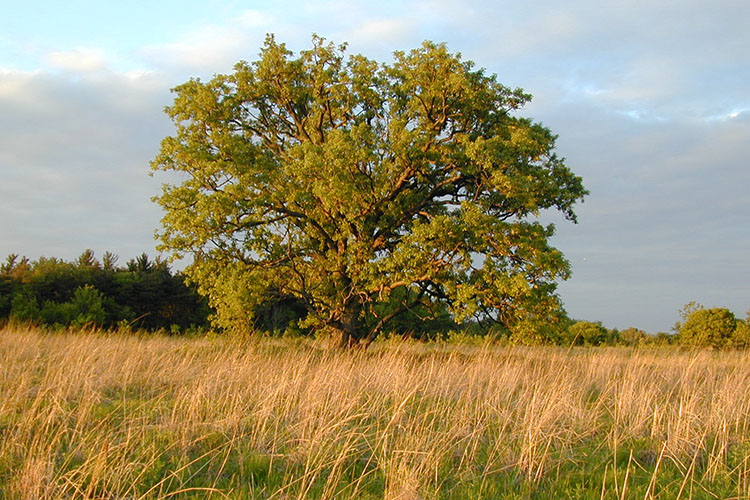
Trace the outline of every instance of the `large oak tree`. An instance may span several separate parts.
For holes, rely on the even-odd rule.
[[[516,113],[531,97],[519,89],[510,89],[442,45],[429,42],[407,53],[396,52],[392,64],[380,64],[314,36],[311,48],[296,55],[269,35],[256,63],[238,62],[232,74],[218,75],[206,82],[194,79],[175,88],[175,101],[166,111],[176,125],[176,135],[164,139],[152,169],[177,172],[156,200],[165,209],[160,247],[178,257],[189,255],[194,259],[187,271],[217,311],[217,326],[251,328],[253,309],[269,295],[297,298],[307,309],[306,325],[335,331],[343,346],[370,342],[398,315],[413,308],[445,303],[458,321],[479,314],[502,324],[513,335],[527,335],[556,320],[561,310],[555,281],[569,277],[569,263],[547,242],[555,229],[538,221],[540,210],[556,209],[575,222],[573,207],[586,193],[581,180],[554,153],[555,136],[546,128]]]

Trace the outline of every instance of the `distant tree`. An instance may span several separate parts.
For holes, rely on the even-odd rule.
[[[134,324],[144,329],[168,328],[174,325],[185,329],[192,324],[203,324],[209,312],[206,306],[194,290],[186,285],[184,276],[172,273],[167,262],[158,258],[152,261],[145,253],[127,263],[127,272],[118,273],[115,278],[118,284],[118,292],[115,298],[117,303],[128,308],[132,313]]]
[[[118,256],[108,251],[102,256],[102,266],[104,270],[110,272],[114,272],[117,268],[117,262],[120,258]]]
[[[534,322],[530,321],[516,328],[512,331],[505,329],[494,329],[499,336],[506,337],[511,344],[518,345],[539,345],[558,344],[565,343],[567,328],[569,327],[568,323],[564,317],[557,318],[553,317],[541,322]]]
[[[98,326],[102,326],[106,319],[106,313],[104,309],[104,297],[97,289],[90,285],[87,285],[76,290],[71,301],[74,316],[71,323],[74,326],[94,325]]]
[[[309,333],[307,330],[299,328],[299,322],[305,317],[307,313],[305,305],[302,301],[291,296],[284,296],[278,293],[278,291],[268,290],[264,301],[260,303],[252,313],[254,323],[253,327],[261,331],[269,333],[291,333],[293,332],[298,334]]]
[[[620,343],[630,346],[634,346],[639,344],[643,342],[646,338],[646,332],[640,329],[634,327],[630,327],[619,332],[618,337]]]
[[[19,257],[17,254],[12,253],[7,256],[5,263],[0,266],[0,275],[8,276],[15,267]]]
[[[598,322],[579,321],[570,326],[568,336],[572,345],[580,345],[595,346],[603,344],[606,341],[608,333],[607,329]]]
[[[149,273],[153,270],[155,263],[151,262],[147,254],[144,253],[134,259],[131,259],[127,264],[127,269],[132,272],[143,274]]]
[[[12,279],[8,276],[0,272],[0,323],[9,317],[11,310],[11,302],[16,289],[19,285]]]
[[[164,139],[152,169],[179,172],[184,182],[165,186],[157,201],[165,211],[160,248],[177,256],[192,254],[193,264],[185,271],[216,308],[215,324],[225,328],[252,329],[253,314],[269,287],[302,302],[307,310],[304,325],[333,332],[344,346],[369,342],[401,315],[437,301],[446,304],[456,322],[482,314],[511,331],[538,331],[562,313],[555,282],[569,277],[569,263],[548,242],[555,229],[534,219],[542,210],[555,209],[575,222],[574,206],[586,193],[581,181],[554,152],[556,137],[546,128],[516,114],[531,97],[518,89],[510,89],[439,44],[428,42],[408,53],[396,52],[394,64],[381,65],[360,55],[344,56],[345,49],[313,36],[313,47],[297,56],[269,35],[257,62],[236,64],[234,74],[218,75],[206,83],[194,79],[176,88],[174,104],[166,110],[178,128],[175,136]]]
[[[675,335],[670,334],[666,332],[659,332],[654,335],[646,337],[646,343],[651,344],[657,346],[664,346],[673,344],[676,342]]]
[[[737,320],[732,312],[724,308],[715,308],[707,309],[697,304],[691,303],[684,308],[682,314],[682,321],[676,325],[678,339],[681,344],[692,346],[720,348],[729,346],[737,325]]]
[[[81,266],[77,262],[68,262],[52,257],[42,257],[32,263],[28,281],[34,292],[40,304],[47,302],[65,303],[71,299],[76,289],[90,282],[92,277],[91,268],[87,266]]]
[[[84,268],[97,269],[101,267],[100,264],[96,258],[93,250],[87,249],[79,256],[75,263],[79,268]]]
[[[20,282],[25,282],[31,269],[30,260],[26,257],[20,257],[16,254],[10,254],[7,258],[5,263],[0,268],[0,273],[5,276]]]
[[[406,335],[422,340],[435,339],[449,331],[460,329],[459,325],[454,321],[449,309],[444,302],[435,300],[430,301],[426,300],[418,304],[393,319],[387,324],[383,331],[393,334]],[[380,317],[392,310],[406,299],[402,295],[407,292],[404,288],[391,293],[389,301],[379,304],[373,308],[373,314],[365,318],[365,328],[371,328],[373,323],[379,321]]]
[[[732,335],[732,345],[737,348],[744,349],[750,348],[750,312],[749,310],[746,320],[737,320],[736,328]]]

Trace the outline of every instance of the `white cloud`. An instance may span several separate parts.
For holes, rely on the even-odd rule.
[[[248,9],[241,12],[235,19],[237,25],[245,29],[265,29],[277,23],[277,18],[273,15],[267,12],[265,12],[258,10]]]
[[[62,70],[77,73],[86,73],[105,70],[107,67],[107,59],[105,53],[100,49],[80,47],[72,50],[60,51],[55,51],[48,54],[47,59],[51,65]]]
[[[473,9],[464,9],[462,14],[447,16],[447,21],[457,33],[469,24],[473,28],[465,43],[471,49],[463,51],[511,84],[524,87],[536,95],[550,94],[552,101],[561,99],[560,88],[573,95],[563,97],[577,99],[588,90],[597,89],[599,105],[615,110],[638,113],[642,117],[705,117],[729,112],[750,102],[750,66],[742,48],[750,45],[750,31],[744,28],[750,20],[750,8],[746,2],[726,0],[709,3],[689,0],[677,2],[593,2],[586,0],[567,1],[563,8],[551,1],[539,0],[512,4],[501,9],[489,1],[469,2]],[[459,2],[445,1],[452,14],[462,7]]]
[[[235,30],[227,30],[218,26],[207,26],[190,34],[179,41],[162,46],[149,49],[147,55],[154,58],[154,63],[163,68],[174,66],[196,70],[200,70],[207,67],[226,66],[235,60],[235,53],[239,47],[243,46],[247,35]]]
[[[175,41],[170,43],[145,47],[140,52],[141,56],[151,67],[158,68],[165,73],[173,75],[179,80],[194,76],[210,77],[215,73],[226,73],[231,71],[235,63],[243,59],[254,58],[262,44],[266,34],[274,31],[274,27],[282,25],[272,14],[256,10],[246,10],[223,25],[213,24],[202,25],[183,35]]]
[[[28,72],[11,69],[3,68],[0,67],[0,99],[23,99],[23,92],[26,86],[26,82],[36,74],[39,72]]]
[[[367,21],[358,26],[350,32],[350,38],[355,41],[362,43],[370,43],[374,42],[381,43],[399,43],[405,40],[410,34],[414,33],[415,27],[411,20],[403,18],[392,18],[388,19],[377,19]]]

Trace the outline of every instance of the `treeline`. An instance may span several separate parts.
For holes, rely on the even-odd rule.
[[[87,250],[73,261],[42,257],[35,261],[11,253],[0,266],[0,323],[10,321],[50,327],[74,327],[123,328],[179,333],[203,331],[210,327],[211,308],[181,273],[172,271],[166,261],[157,258],[152,260],[145,253],[118,266],[118,257],[107,251],[99,261],[92,250]],[[747,320],[738,318],[726,308],[707,308],[694,303],[686,304],[672,333],[651,334],[633,327],[624,330],[608,329],[599,322],[575,321],[563,316],[557,324],[544,331],[528,332],[522,336],[512,334],[496,324],[477,322],[455,323],[445,305],[433,303],[431,307],[421,306],[414,307],[390,323],[384,335],[407,336],[422,340],[470,341],[482,339],[489,335],[503,342],[515,344],[544,344],[594,346],[678,345],[719,348],[750,348],[750,311]],[[310,329],[301,327],[307,310],[300,301],[267,290],[266,298],[247,314],[252,320],[252,330],[269,334],[302,336],[314,334]]]
[[[75,327],[94,326],[102,328],[124,327],[147,330],[163,329],[173,332],[184,332],[190,329],[201,329],[208,326],[209,308],[193,287],[189,286],[180,273],[173,273],[166,262],[158,258],[151,260],[145,253],[122,266],[118,265],[118,257],[107,251],[99,261],[92,250],[87,250],[71,263],[57,258],[40,258],[35,261],[11,253],[0,267],[0,321],[26,322],[52,327]]]
[[[622,330],[605,328],[600,322],[578,321],[567,320],[557,336],[546,340],[562,345],[597,346],[605,345],[616,346],[680,345],[690,347],[705,347],[717,349],[750,349],[750,310],[746,319],[737,318],[728,308],[707,308],[691,301],[680,313],[680,320],[676,324],[672,333],[663,332],[650,334],[640,329],[632,327]]]

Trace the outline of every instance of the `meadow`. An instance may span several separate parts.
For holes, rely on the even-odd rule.
[[[325,340],[147,335],[98,332],[46,332],[23,326],[0,329],[0,498],[7,500],[72,499],[404,499],[681,499],[750,499],[750,354],[740,351],[610,348],[512,347],[483,343],[423,343],[399,340],[378,341],[365,351],[334,350]]]

